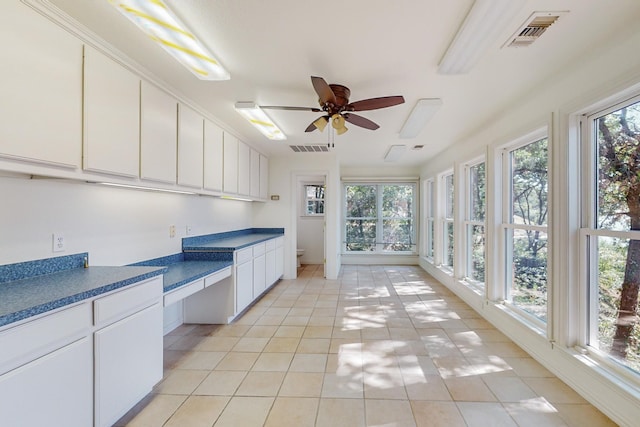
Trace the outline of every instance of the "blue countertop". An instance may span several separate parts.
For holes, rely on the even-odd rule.
[[[0,327],[68,305],[103,294],[152,277],[163,275],[164,293],[233,265],[233,251],[285,235],[283,228],[254,228],[201,236],[196,236],[183,239],[183,253],[143,261],[127,266],[102,267],[98,266],[83,267],[88,260],[88,253],[82,253],[0,266]]]
[[[163,277],[164,282],[163,284],[165,293],[198,279],[233,265],[233,256],[228,256],[212,254],[210,256],[194,254],[182,254],[182,253],[140,262],[132,265],[135,266],[164,266],[166,270]]]
[[[255,228],[224,233],[220,233],[183,239],[183,251],[188,252],[213,252],[217,251],[219,252],[234,251],[265,241],[279,237],[284,236],[284,229],[273,228],[265,229]]]
[[[87,268],[80,267],[28,278],[0,283],[0,327],[9,324],[99,295],[164,273],[167,269],[156,267],[106,267],[92,266]]]

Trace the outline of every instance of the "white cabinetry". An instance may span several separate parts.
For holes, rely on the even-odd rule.
[[[3,2],[0,18],[0,36],[4,42],[0,46],[0,55],[2,59],[2,78],[0,82],[0,115],[2,123],[0,127],[0,156],[46,163],[78,169],[81,163],[82,145],[82,43],[67,32],[19,1]]]
[[[250,155],[251,149],[248,145],[241,141],[239,141],[238,146],[238,193],[242,195],[249,196],[251,187],[250,189],[251,180],[250,175],[251,169]]]
[[[84,119],[83,166],[85,170],[134,177],[139,176],[139,135],[140,79],[126,68],[89,46],[85,46],[84,57]]]
[[[210,121],[205,119],[204,124],[204,189],[219,192],[223,191],[223,169],[224,171],[223,142],[224,134],[223,130]]]
[[[184,299],[184,323],[209,324],[225,324],[228,320],[229,313],[233,313],[235,309],[233,298],[231,274],[231,267],[227,267],[222,270],[216,272],[200,280],[203,286],[202,290],[194,293]]]
[[[235,313],[237,314],[241,312],[250,305],[254,298],[253,295],[253,249],[250,247],[234,252],[235,264],[235,275],[234,279],[235,283],[235,290],[236,302]]]
[[[260,180],[261,176],[260,171],[260,153],[253,149],[251,149],[250,158],[250,194],[252,198],[260,198]]]
[[[265,242],[253,245],[253,295],[254,299],[261,295],[267,287],[266,274]]]
[[[233,136],[225,132],[224,137],[224,165],[223,186],[223,190],[225,193],[238,194],[238,145],[239,141]]]
[[[0,414],[2,414],[2,425],[13,426],[43,426],[47,425],[82,426],[92,425],[93,411],[92,397],[93,389],[92,345],[89,333],[91,322],[91,311],[89,303],[84,303],[5,330],[0,333]]]
[[[95,426],[110,426],[123,415],[150,391],[155,384],[162,379],[163,371],[162,288],[162,277],[160,276],[94,301],[94,314],[96,326],[100,329],[95,332],[95,367]]]
[[[260,182],[259,197],[262,199],[267,199],[268,195],[268,187],[269,171],[269,167],[268,158],[260,153]]]
[[[284,273],[284,237],[275,238],[276,242],[276,262],[275,266],[276,276],[276,280],[282,277]]]
[[[203,117],[190,108],[179,103],[178,118],[178,184],[194,188],[202,188],[203,184],[203,153],[204,121]]]
[[[141,109],[140,152],[141,158],[140,175],[142,179],[174,184],[176,183],[177,117],[177,101],[169,95],[146,81],[142,81],[141,88]]]

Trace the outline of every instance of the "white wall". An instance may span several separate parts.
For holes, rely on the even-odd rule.
[[[0,213],[0,265],[89,251],[91,265],[122,265],[181,252],[181,238],[186,236],[186,225],[192,226],[192,235],[200,235],[252,227],[252,203],[199,196],[162,193],[108,187],[92,184],[56,180],[30,179],[0,176],[0,193],[2,197]],[[52,232],[63,232],[67,243],[65,252],[52,253]],[[176,225],[176,238],[169,238],[169,225]]]
[[[337,160],[334,153],[293,153],[288,157],[270,158],[270,168],[269,195],[279,195],[280,200],[254,204],[254,216],[253,223],[254,227],[285,227],[285,278],[296,278],[297,219],[298,213],[296,203],[298,187],[297,182],[297,175],[327,175],[325,205],[326,239],[325,243],[327,254],[326,277],[332,279],[336,278],[339,272],[340,263],[339,244],[339,214],[340,180]]]
[[[492,166],[498,147],[543,126],[549,126],[551,148],[550,191],[551,208],[550,227],[551,276],[549,297],[552,302],[553,323],[549,337],[535,332],[506,312],[501,304],[483,300],[453,278],[444,274],[424,259],[419,260],[422,266],[477,310],[483,316],[569,385],[620,425],[636,425],[640,414],[640,392],[635,381],[628,382],[599,366],[574,348],[578,321],[585,313],[577,313],[579,305],[575,290],[579,288],[577,264],[570,250],[577,247],[577,224],[572,220],[569,204],[577,198],[570,194],[568,182],[578,180],[576,168],[570,169],[567,164],[569,149],[569,114],[579,111],[600,100],[633,85],[640,87],[640,56],[631,54],[640,46],[639,27],[634,29],[621,29],[620,37],[600,46],[594,46],[588,58],[573,62],[572,66],[553,78],[542,81],[528,93],[514,94],[514,104],[468,137],[437,156],[421,169],[421,178],[430,178],[460,162],[469,160],[488,151],[487,196],[487,284],[488,288],[501,286],[490,279],[497,276],[489,269],[497,265],[497,250],[491,250],[499,231],[496,226],[499,216],[492,211],[494,197],[499,197],[499,190]]]

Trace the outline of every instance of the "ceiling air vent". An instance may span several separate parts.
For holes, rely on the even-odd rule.
[[[537,40],[550,26],[556,22],[561,15],[569,13],[565,11],[560,12],[534,12],[525,22],[507,41],[503,47],[525,47],[529,46]]]
[[[291,145],[289,146],[294,152],[299,153],[305,153],[324,152],[328,152],[329,150],[328,146],[326,145]]]

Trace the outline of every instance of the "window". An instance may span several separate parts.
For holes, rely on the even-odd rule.
[[[444,197],[443,228],[443,254],[442,258],[444,266],[450,269],[453,269],[454,257],[454,176],[452,172],[443,176],[442,177],[443,193]]]
[[[304,199],[303,216],[324,216],[324,204],[325,186],[322,184],[304,184]]]
[[[434,183],[432,179],[425,182],[426,204],[425,215],[426,229],[425,237],[426,245],[425,256],[428,258],[433,259],[434,255],[434,242],[435,220],[435,202]]]
[[[523,311],[539,321],[546,322],[547,314],[547,252],[548,234],[547,229],[548,207],[548,141],[546,137],[504,151],[503,157],[504,167],[505,199],[502,225],[505,237],[505,266],[506,300],[514,307]]]
[[[387,183],[385,184],[348,184],[344,185],[345,195],[345,244],[344,248],[346,252],[415,252],[416,231],[414,226],[415,210],[415,195],[416,187],[415,183],[409,183],[397,184]]]
[[[465,257],[466,262],[465,269],[465,277],[467,281],[480,287],[484,287],[485,277],[485,197],[486,191],[485,162],[468,165],[465,169],[467,193],[466,198],[467,203],[465,215],[466,250]]]
[[[586,244],[585,262],[589,296],[589,347],[605,359],[614,361],[640,373],[640,326],[638,320],[638,294],[640,283],[640,173],[640,96],[587,117],[584,132],[590,139],[582,145],[590,148],[585,157],[586,162],[584,182],[589,182],[587,202],[583,221]]]

